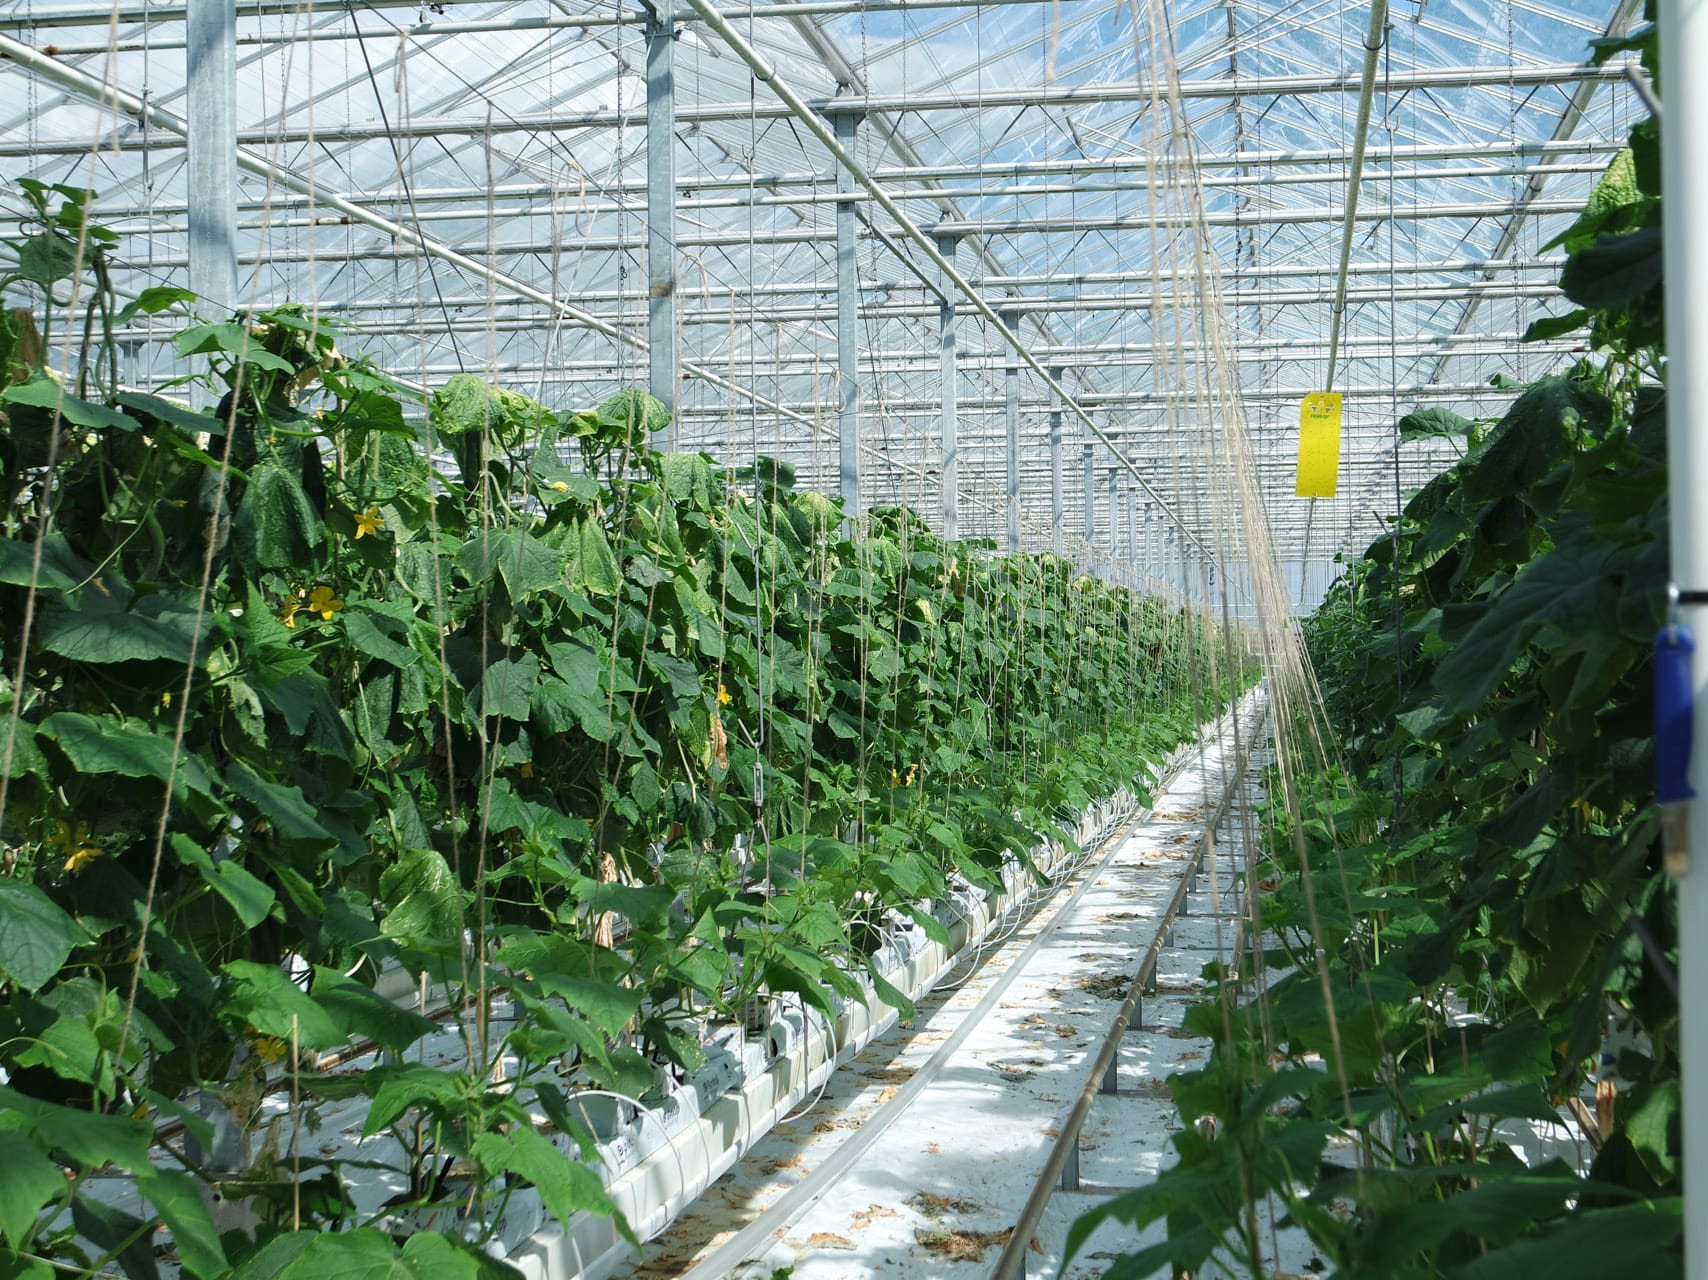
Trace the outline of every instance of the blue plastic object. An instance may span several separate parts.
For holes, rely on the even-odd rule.
[[[1689,782],[1690,761],[1693,727],[1693,700],[1691,673],[1694,639],[1688,628],[1674,624],[1662,628],[1656,637],[1654,655],[1656,798],[1662,805],[1691,800],[1695,794]]]

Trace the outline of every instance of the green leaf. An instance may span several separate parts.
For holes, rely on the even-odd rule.
[[[73,551],[63,533],[51,532],[41,538],[41,562],[36,582],[40,589],[69,591],[86,581],[94,571],[94,566]],[[22,586],[30,586],[35,563],[35,544],[27,539],[0,539],[0,582]]]
[[[608,1036],[617,1037],[636,1015],[645,997],[644,990],[614,982],[602,982],[595,979],[546,971],[533,974],[541,990],[564,1001],[571,1009],[597,1026]]]
[[[94,1244],[105,1254],[112,1254],[130,1280],[158,1280],[158,1272],[151,1232],[143,1221],[84,1192],[73,1199],[73,1221],[78,1232]]]
[[[116,403],[135,410],[149,418],[176,426],[192,436],[204,432],[218,437],[225,433],[226,423],[211,412],[200,412],[161,397],[141,392],[125,391],[115,397]]]
[[[235,860],[227,859],[215,863],[209,853],[183,833],[175,832],[171,835],[172,846],[180,861],[195,870],[204,882],[228,903],[245,929],[253,929],[269,915],[276,900],[272,889]]]
[[[1550,316],[1537,319],[1528,326],[1521,340],[1526,343],[1548,341],[1578,332],[1590,324],[1591,316],[1588,311],[1580,308],[1560,316]]]
[[[258,812],[274,825],[276,830],[287,838],[336,843],[336,838],[319,820],[316,809],[304,797],[300,788],[264,779],[240,761],[234,761],[226,768],[225,778],[232,789],[255,805]]]
[[[481,711],[486,717],[499,717],[526,722],[530,713],[529,701],[539,680],[540,669],[538,660],[530,654],[517,659],[500,659],[489,666],[483,677]]]
[[[1478,1257],[1453,1273],[1454,1280],[1512,1280],[1516,1277],[1581,1276],[1656,1276],[1681,1274],[1677,1246],[1683,1230],[1682,1201],[1671,1199],[1601,1210],[1579,1211],[1563,1224]]]
[[[515,1174],[537,1188],[546,1207],[568,1230],[570,1217],[579,1210],[614,1217],[622,1235],[638,1248],[637,1241],[605,1190],[598,1176],[587,1166],[565,1154],[526,1124],[514,1126],[508,1134],[483,1133],[472,1144],[474,1153],[488,1169]]]
[[[310,998],[334,1020],[348,1038],[367,1037],[400,1055],[423,1036],[435,1031],[437,1024],[386,999],[370,988],[334,969],[315,966]]]
[[[136,660],[161,660],[187,664],[212,624],[164,595],[150,595],[129,603],[96,578],[94,590],[85,590],[77,604],[59,599],[43,610],[38,633],[42,648],[77,662],[102,664]]]
[[[66,422],[88,428],[113,428],[133,432],[140,425],[136,420],[102,405],[84,400],[66,391],[58,381],[39,371],[26,382],[6,387],[0,394],[0,402],[26,405],[57,412]]]
[[[213,799],[215,785],[198,756],[188,753],[178,754],[174,771],[174,739],[104,715],[96,717],[74,712],[56,712],[38,725],[37,734],[55,744],[81,773],[96,775],[106,773],[165,781],[171,776],[178,795],[187,788]]]
[[[152,1205],[169,1229],[186,1274],[209,1280],[226,1272],[229,1267],[221,1240],[194,1178],[181,1171],[146,1166],[136,1173],[136,1187]]]
[[[370,1070],[363,1081],[373,1100],[363,1124],[363,1136],[372,1136],[390,1125],[411,1108],[429,1102],[449,1110],[467,1099],[470,1081],[466,1074],[446,1071],[420,1063],[387,1063]]]
[[[289,362],[271,353],[241,324],[234,322],[194,325],[178,335],[176,343],[180,356],[221,352],[235,356],[250,367],[293,374],[297,371]]]
[[[386,633],[385,626],[397,627],[396,620],[376,610],[370,601],[352,601],[343,612],[346,634],[350,642],[361,652],[400,669],[413,665],[421,657],[416,651]]]
[[[640,446],[646,442],[646,437],[667,427],[671,420],[670,410],[662,401],[648,393],[637,389],[629,389],[616,393],[601,404],[595,412],[600,425],[618,429],[624,433],[623,440],[631,446]]]
[[[18,1133],[0,1130],[0,1235],[15,1249],[21,1249],[42,1208],[66,1194],[68,1184],[60,1168],[34,1143]]]
[[[440,948],[455,951],[462,937],[464,896],[449,865],[438,852],[428,849],[411,849],[402,854],[398,862],[380,875],[380,898],[389,905],[381,925],[384,935],[414,948]]]
[[[1453,439],[1468,436],[1475,426],[1473,422],[1444,407],[1431,407],[1411,412],[1400,419],[1398,426],[1402,442],[1430,438],[1446,438]]]
[[[44,1147],[64,1153],[69,1159],[86,1168],[98,1168],[109,1163],[125,1168],[138,1168],[146,1163],[153,1134],[151,1127],[128,1116],[114,1116],[91,1111],[84,1107],[66,1107],[27,1095],[0,1084],[0,1107],[19,1113]]]
[[[233,986],[225,1001],[224,1012],[232,1022],[253,1026],[259,1033],[290,1042],[294,1033],[299,1043],[311,1049],[324,1050],[340,1047],[346,1042],[347,1033],[336,1020],[275,965],[264,965],[249,961],[232,961],[221,967],[233,980]]]
[[[179,304],[187,304],[197,300],[197,295],[185,288],[169,286],[151,286],[140,291],[134,299],[119,311],[114,320],[115,327],[128,325],[138,314],[157,314]]]
[[[59,280],[68,278],[75,274],[80,263],[76,243],[60,236],[42,233],[28,237],[18,248],[18,276],[46,289]]]
[[[9,878],[0,878],[0,974],[28,992],[36,992],[57,974],[75,946],[88,940],[74,919],[35,885]]]
[[[250,484],[233,518],[233,533],[261,567],[301,572],[313,567],[312,551],[324,541],[324,523],[306,495],[300,476],[269,459],[259,463],[250,471]]]
[[[1635,300],[1661,284],[1664,277],[1661,227],[1655,226],[1621,234],[1601,234],[1592,245],[1580,250],[1570,258],[1561,273],[1560,288],[1569,300],[1590,310],[1607,310]]]
[[[338,971],[315,966],[309,992],[305,992],[278,967],[234,960],[222,968],[235,982],[226,1004],[227,1017],[246,1022],[262,1033],[290,1041],[294,1029],[299,1042],[320,1051],[338,1047],[355,1038],[370,1038],[398,1054],[436,1026],[429,1020],[396,1005]]]
[[[574,584],[596,595],[614,595],[621,588],[621,573],[614,553],[601,525],[591,517],[582,517],[576,523],[574,529]]]

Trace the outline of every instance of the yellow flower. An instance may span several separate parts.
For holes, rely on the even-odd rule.
[[[271,1064],[279,1061],[284,1057],[286,1050],[286,1044],[281,1038],[269,1036],[259,1036],[254,1041],[253,1048],[255,1053],[264,1063]]]
[[[69,874],[77,874],[104,851],[90,837],[85,823],[79,822],[72,825],[59,821],[56,831],[48,837],[48,843],[58,847],[65,856],[65,871]]]
[[[891,787],[895,788],[900,786],[900,779],[898,771],[892,767],[891,774]]]
[[[521,777],[525,779],[531,779],[534,775],[534,770],[532,761],[521,763],[519,771]]]
[[[172,699],[171,691],[167,691],[162,694],[160,702],[161,707],[166,708],[170,708]]]
[[[286,627],[291,629],[295,629],[295,615],[303,606],[301,600],[293,599],[286,602],[277,616],[277,620]]]
[[[910,765],[905,782],[907,786],[911,787],[914,783],[919,767],[917,763]]]
[[[720,706],[730,704],[732,698],[726,687],[720,683],[717,693],[717,700]]]
[[[354,539],[358,540],[364,536],[376,535],[379,529],[385,523],[378,506],[370,506],[366,511],[355,516],[355,530]]]
[[[564,493],[569,492],[569,487],[566,482],[560,481],[554,481],[548,486],[554,491]]]
[[[334,589],[328,586],[322,585],[314,587],[310,595],[307,607],[310,611],[319,613],[323,620],[330,620],[336,612],[344,608],[344,602],[336,596]]]

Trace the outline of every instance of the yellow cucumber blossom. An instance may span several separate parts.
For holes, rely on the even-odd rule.
[[[337,597],[333,587],[323,585],[314,587],[311,591],[307,606],[310,611],[319,613],[323,620],[330,620],[336,612],[344,608],[344,601]]]
[[[355,525],[354,539],[358,540],[365,536],[374,536],[385,523],[384,518],[377,506],[370,506],[365,512],[359,513],[354,517]]]
[[[270,1065],[279,1061],[285,1056],[287,1045],[281,1037],[257,1036],[253,1043],[253,1049],[256,1055],[262,1062]]]
[[[718,687],[717,696],[717,701],[720,706],[728,705],[732,701],[732,697],[725,686],[720,683]]]
[[[65,857],[65,871],[70,874],[77,874],[104,851],[89,836],[86,823],[78,821],[74,824],[56,823],[57,830],[48,836],[47,843],[58,847]]]

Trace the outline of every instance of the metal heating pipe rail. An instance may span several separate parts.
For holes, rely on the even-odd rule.
[[[1152,990],[1157,962],[1178,916],[1188,914],[1189,895],[1205,855],[1214,847],[1214,834],[1246,772],[1253,743],[1261,737],[1265,717],[1261,717],[1234,763],[1221,797],[1158,924],[1158,928],[1085,1081],[1048,1154],[1034,1187],[991,1274],[991,1280],[1025,1280],[1027,1255],[1037,1226],[1057,1189],[1077,1190],[1080,1133],[1098,1095],[1117,1091],[1117,1067],[1122,1041],[1132,1021],[1138,1016],[1144,996]]]

